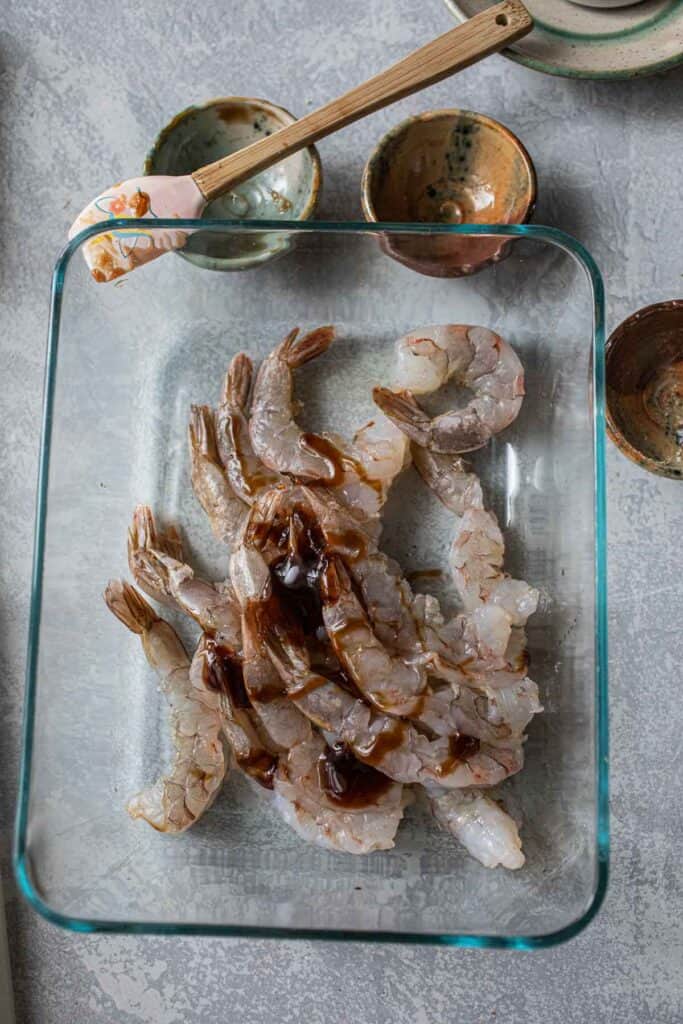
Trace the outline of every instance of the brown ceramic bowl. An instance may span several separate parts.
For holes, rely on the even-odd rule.
[[[636,463],[657,474],[673,478],[683,478],[683,298],[648,306],[631,315],[611,335],[606,346],[607,430],[610,437],[620,450]]]
[[[437,224],[519,224],[529,221],[535,204],[537,188],[535,170],[528,152],[514,134],[498,122],[480,113],[451,109],[430,112],[407,119],[384,136],[365,165],[361,189],[362,208],[367,221]],[[471,274],[505,257],[511,242],[495,238],[434,235],[427,237],[408,234],[383,240],[385,251],[416,271],[433,276],[455,277]]]

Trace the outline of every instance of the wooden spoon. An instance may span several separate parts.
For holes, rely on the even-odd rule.
[[[533,26],[532,18],[520,0],[504,0],[417,50],[385,71],[277,132],[185,176],[149,176],[132,179],[114,186],[88,204],[70,228],[70,239],[88,225],[117,218],[199,218],[207,203],[264,169],[362,117],[441,80],[495,52],[530,32]],[[99,282],[112,280],[167,251],[183,247],[188,234],[187,230],[143,229],[138,226],[130,229],[118,229],[95,236],[84,244],[83,251],[93,277]]]

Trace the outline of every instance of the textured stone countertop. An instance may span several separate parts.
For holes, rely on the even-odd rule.
[[[683,1014],[680,844],[683,831],[683,789],[679,774],[683,724],[680,536],[682,484],[656,479],[630,464],[610,446],[608,455],[611,670],[612,869],[609,893],[598,919],[568,945],[531,955],[427,948],[233,940],[91,937],[60,932],[28,910],[8,880],[5,891],[20,1024],[206,1024],[213,1021],[402,1024],[580,1024],[675,1023]],[[108,178],[134,173],[158,127],[191,101],[231,93],[269,97],[300,114],[346,89],[453,24],[441,0],[413,4],[410,0],[291,0],[289,4],[124,0],[112,6],[75,0],[35,0],[27,4],[5,4],[0,24],[0,247],[1,352],[0,685],[3,712],[0,722],[0,851],[6,880],[17,775],[39,427],[50,271],[75,208]],[[606,279],[609,329],[636,307],[682,294],[683,167],[683,68],[645,81],[595,83],[553,79],[495,57],[320,144],[326,176],[320,218],[359,217],[359,180],[365,156],[384,129],[414,111],[445,106],[469,107],[499,118],[521,136],[536,162],[540,187],[537,222],[557,225],[579,238],[595,256]]]

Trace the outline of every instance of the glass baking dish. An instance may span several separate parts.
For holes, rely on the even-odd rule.
[[[168,255],[112,285],[94,285],[78,249],[99,230],[91,227],[70,243],[55,267],[49,336],[28,657],[23,763],[14,868],[25,896],[48,919],[75,930],[436,942],[460,946],[534,948],[565,940],[587,925],[604,897],[608,866],[603,294],[600,274],[583,246],[558,230],[536,226],[502,227],[200,222],[212,246],[273,246],[283,257],[246,273],[210,273]],[[361,857],[330,853],[303,843],[236,771],[202,822],[180,836],[165,836],[126,816],[125,799],[156,777],[166,754],[167,708],[137,643],[108,612],[100,595],[108,578],[126,575],[125,532],[135,503],[148,501],[163,518],[181,523],[199,570],[216,580],[226,573],[227,558],[211,535],[190,488],[185,429],[191,402],[216,402],[227,362],[241,348],[260,358],[294,325],[336,324],[339,339],[321,361],[296,373],[306,424],[348,433],[372,415],[371,385],[389,379],[394,339],[417,325],[441,322],[482,323],[512,341],[526,368],[526,397],[520,417],[471,460],[506,534],[506,569],[541,588],[541,609],[528,623],[533,675],[546,710],[530,724],[525,770],[501,789],[507,805],[522,818],[526,865],[521,871],[488,870],[473,860],[417,806],[408,808],[394,850]],[[409,572],[443,565],[454,522],[409,469],[398,481],[386,508],[383,545]],[[448,237],[476,261],[485,247],[508,257],[473,276],[441,278],[416,273],[388,254],[415,251],[437,260]],[[155,224],[155,230],[197,228],[197,221]]]

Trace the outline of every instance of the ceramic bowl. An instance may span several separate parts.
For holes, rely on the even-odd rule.
[[[580,3],[563,0],[526,0],[525,4],[534,20],[534,28],[530,33],[503,50],[502,55],[536,70],[555,75],[595,79],[616,79],[640,77],[668,70],[683,62],[683,4],[678,0],[648,0],[626,3],[613,0],[584,0]],[[458,22],[463,22],[490,6],[492,0],[443,0]]]
[[[236,151],[294,122],[294,116],[283,108],[262,99],[230,96],[215,99],[183,110],[158,135],[145,161],[144,173],[182,175]],[[322,175],[320,159],[316,149],[312,146],[267,169],[207,205],[203,215],[203,219],[276,220],[306,220],[313,216],[319,197]],[[179,255],[200,267],[217,270],[239,270],[261,264],[286,250],[290,244],[277,232],[250,233],[239,237],[195,232]]]
[[[607,427],[609,436],[624,454],[648,470],[672,478],[683,478],[683,299],[659,303],[639,310],[624,321],[611,335],[606,345]]]
[[[425,113],[405,120],[383,137],[366,164],[362,180],[361,197],[364,216],[370,221],[452,224],[520,224],[530,219],[536,199],[536,175],[531,159],[520,141],[498,121],[474,112],[452,109]],[[475,239],[444,235],[427,238],[405,235],[385,243],[385,248],[392,256],[418,272],[433,276],[456,277],[474,273],[490,263],[502,259],[511,243],[484,237]]]

